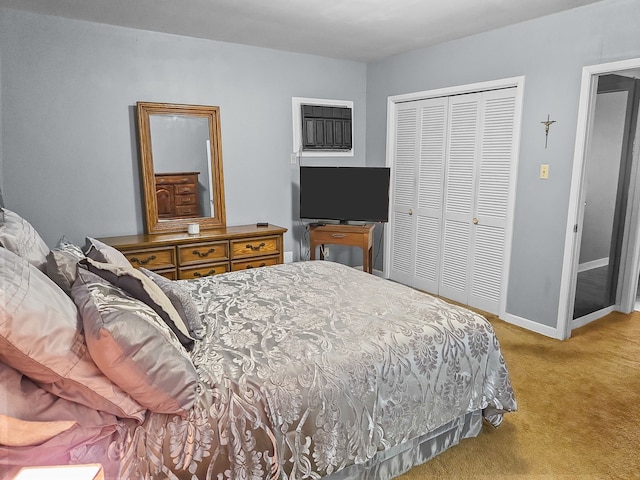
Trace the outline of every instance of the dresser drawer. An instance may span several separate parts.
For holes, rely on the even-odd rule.
[[[228,262],[223,262],[225,263],[207,265],[188,268],[180,268],[178,275],[180,279],[188,279],[199,278],[224,273],[229,271],[229,266]]]
[[[171,246],[172,247],[152,248],[137,250],[131,250],[123,252],[125,256],[134,267],[138,268],[143,267],[152,270],[175,269],[176,264],[175,253],[175,248]]]
[[[179,266],[202,264],[228,260],[228,243],[224,241],[222,242],[211,242],[187,245],[178,247]]]
[[[196,190],[196,186],[193,184],[178,184],[180,185],[175,185],[175,194],[180,195],[191,194],[195,194]]]
[[[195,216],[199,215],[198,208],[197,210],[196,205],[191,205],[183,206],[185,205],[181,206],[175,206],[175,212],[176,216]]]
[[[167,270],[154,270],[154,272],[170,280],[174,280],[178,279],[178,277],[177,272],[175,268]]]
[[[239,258],[261,256],[279,253],[279,237],[263,237],[261,238],[234,240],[231,241],[231,258],[234,259]]]
[[[160,174],[155,174],[155,180],[156,184],[182,184],[189,183],[193,185],[194,180],[194,175],[182,175]]]
[[[273,257],[257,258],[248,260],[244,260],[232,261],[232,271],[236,271],[241,270],[261,267],[275,265],[279,263],[279,256],[271,256]]]
[[[190,194],[186,195],[176,195],[175,198],[175,205],[177,206],[188,205],[195,205],[196,201],[196,199],[195,194]]]

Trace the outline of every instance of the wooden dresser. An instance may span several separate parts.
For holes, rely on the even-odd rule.
[[[159,173],[155,175],[156,194],[159,218],[168,218],[197,217],[201,216],[199,204],[199,189],[198,178],[199,172],[179,172],[175,173]]]
[[[185,233],[145,234],[98,238],[103,242],[114,247],[123,253],[133,266],[147,268],[171,279],[184,279],[195,278],[250,268],[279,264],[284,262],[283,236],[287,229],[273,225],[259,227],[250,225],[225,227],[203,230],[197,236]]]

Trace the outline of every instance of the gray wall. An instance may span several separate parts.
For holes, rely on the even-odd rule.
[[[360,120],[355,126],[356,155],[349,163],[364,164],[366,80],[365,64],[70,20],[0,8],[1,131],[4,163],[0,172],[6,205],[29,220],[51,246],[63,235],[80,244],[86,235],[101,236],[133,234],[144,231],[135,126],[134,106],[137,101],[214,105],[221,106],[221,118],[227,223],[233,225],[267,221],[290,229],[285,238],[285,250],[297,250],[298,241],[292,236],[293,182],[297,180],[297,166],[292,166],[292,96],[352,100]]]
[[[575,137],[582,66],[636,57],[640,56],[640,3],[636,0],[607,0],[592,5],[530,21],[429,48],[414,51],[369,65],[367,75],[367,163],[374,165],[385,165],[386,104],[387,96],[525,75],[523,115],[513,237],[513,244],[507,300],[507,313],[551,327],[556,327]],[[547,113],[557,122],[551,128],[548,148],[544,149],[544,128],[540,122],[547,119]],[[539,180],[539,165],[550,164],[549,180]]]

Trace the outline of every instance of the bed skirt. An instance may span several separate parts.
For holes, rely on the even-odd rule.
[[[384,451],[380,451],[375,457],[364,463],[352,465],[344,469],[323,478],[323,480],[389,480],[406,472],[415,466],[425,463],[449,448],[458,444],[461,439],[475,437],[480,433],[482,426],[482,411],[478,410],[457,418],[437,429],[413,440],[408,441]]]

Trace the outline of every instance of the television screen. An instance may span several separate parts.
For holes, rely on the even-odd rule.
[[[338,220],[343,223],[350,221],[388,222],[390,169],[386,167],[330,167],[300,166],[300,217],[305,219],[324,220]]]

